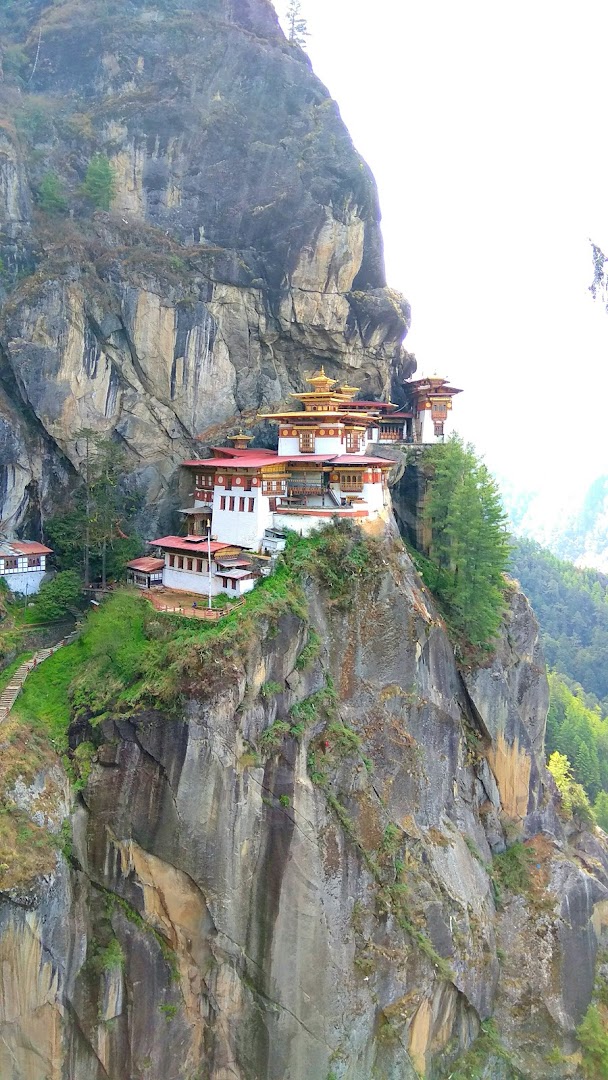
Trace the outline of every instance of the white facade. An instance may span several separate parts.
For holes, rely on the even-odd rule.
[[[431,410],[422,410],[416,423],[417,427],[420,432],[420,441],[424,444],[430,444],[440,442],[447,441],[454,431],[453,414],[451,409],[447,413],[447,417],[443,422],[443,436],[436,436],[432,417]]]
[[[206,573],[186,569],[188,555],[173,555],[173,553],[165,553],[165,567],[163,571],[163,585],[167,588],[185,592],[196,593],[205,597],[217,595],[224,592],[231,596],[240,596],[254,588],[255,578],[231,578],[229,569],[216,567],[212,560],[212,570],[211,577]],[[177,565],[171,567],[170,560],[172,555]],[[198,560],[191,560],[196,566]]]
[[[215,540],[223,543],[258,551],[261,539],[266,529],[272,526],[272,514],[269,497],[262,492],[259,486],[247,491],[233,483],[231,490],[217,485],[214,490],[212,525],[212,533]]]
[[[0,555],[0,575],[5,581],[12,592],[27,595],[33,595],[38,592],[46,573],[46,555],[34,556],[38,565],[28,566],[28,563],[32,561],[32,556],[22,555],[14,556]]]
[[[386,486],[382,483],[364,483],[362,490],[362,499],[364,500],[369,511],[369,517],[373,518],[382,513],[389,503],[389,494]]]
[[[329,456],[339,455],[344,453],[344,445],[342,435],[334,437],[327,435],[323,436],[316,436],[314,454],[326,454]]]
[[[278,456],[300,456],[299,441],[298,437],[284,437],[280,436],[278,442]]]

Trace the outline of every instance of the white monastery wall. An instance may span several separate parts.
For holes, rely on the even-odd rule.
[[[278,441],[278,456],[288,456],[299,455],[300,452],[299,447],[299,439],[296,437],[280,437]]]
[[[258,551],[265,529],[271,526],[272,520],[268,497],[261,494],[259,488],[248,491],[234,487],[230,490],[215,486],[214,493],[212,524],[212,535],[220,542],[242,547]],[[245,510],[239,510],[239,501],[242,497],[245,501]],[[231,498],[234,498],[234,510],[229,510]],[[249,500],[253,500],[253,511],[249,511]],[[221,509],[221,499],[225,498],[225,509]]]
[[[315,454],[339,455],[345,453],[342,441],[341,436],[332,437],[328,436],[322,437],[317,436],[315,440]]]
[[[207,574],[198,573],[193,571],[181,570],[165,566],[163,573],[163,585],[168,588],[201,594],[207,596],[209,592],[209,578]],[[211,581],[211,592],[213,596],[222,591],[221,582],[216,578],[212,576]]]
[[[370,516],[380,513],[384,508],[388,499],[388,495],[382,483],[364,483],[362,490],[362,497],[365,501],[369,510]]]

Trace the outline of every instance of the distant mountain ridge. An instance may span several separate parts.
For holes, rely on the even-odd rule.
[[[608,475],[600,475],[593,481],[581,499],[571,498],[569,502],[559,500],[538,492],[517,492],[507,486],[504,490],[505,507],[516,535],[530,538],[549,550],[558,558],[567,560],[582,568],[592,568],[608,574]]]

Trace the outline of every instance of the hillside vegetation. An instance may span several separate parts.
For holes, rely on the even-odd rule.
[[[608,829],[608,666],[608,577],[595,571],[578,569],[556,557],[531,540],[521,539],[515,542],[512,554],[512,571],[529,597],[540,624],[549,669],[550,705],[547,723],[546,750],[552,772],[564,797],[572,783],[582,787],[602,828]],[[562,780],[566,773],[570,781]]]
[[[608,709],[608,577],[596,571],[578,569],[541,548],[536,542],[526,539],[518,539],[514,544],[511,560],[511,571],[520,582],[532,605],[541,626],[546,657],[548,666],[580,686],[600,704],[605,713]]]
[[[447,443],[433,447],[425,453],[424,464],[430,475],[423,519],[430,539],[424,555],[414,553],[414,560],[427,586],[435,596],[450,628],[457,651],[467,660],[479,659],[483,653],[491,652],[498,635],[506,606],[505,597],[506,585],[504,573],[507,568],[510,548],[505,515],[496,483],[472,447],[454,436]]]

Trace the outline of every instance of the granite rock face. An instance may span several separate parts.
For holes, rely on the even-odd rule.
[[[170,504],[179,460],[193,453],[195,435],[218,440],[240,419],[251,423],[258,409],[279,405],[318,365],[372,394],[389,393],[391,379],[405,377],[415,365],[400,345],[410,323],[407,301],[386,286],[376,188],[368,168],[354,149],[334,103],[299,48],[286,43],[269,0],[152,0],[99,4],[94,0],[48,2],[27,5],[28,18],[9,23],[27,80],[6,73],[0,93],[0,253],[2,257],[0,342],[1,376],[11,407],[26,423],[1,450],[5,493],[0,515],[13,531],[33,521],[32,490],[45,516],[55,511],[82,465],[76,433],[85,427],[115,438],[128,450],[132,469],[146,492],[150,518]],[[96,211],[81,194],[88,163],[99,152],[111,161],[116,184],[110,213]],[[40,193],[50,174],[58,180],[68,209],[52,214]]]
[[[74,803],[72,867],[59,855],[57,873],[24,898],[6,897],[0,908],[2,970],[0,1072],[20,1080],[196,1080],[312,1080],[333,1075],[343,1080],[445,1077],[491,1016],[503,1039],[503,1052],[487,1060],[485,1077],[547,1077],[547,1055],[561,1048],[564,1064],[551,1066],[554,1077],[580,1077],[574,1031],[591,998],[596,954],[608,931],[608,855],[598,837],[566,830],[555,811],[553,787],[540,762],[547,686],[538,651],[538,629],[524,598],[515,588],[494,667],[462,678],[441,620],[397,541],[384,539],[376,575],[341,607],[310,581],[307,590],[310,623],[324,642],[318,657],[305,668],[296,662],[308,639],[309,625],[293,613],[260,625],[259,639],[197,681],[176,718],[150,712],[119,721],[106,720],[89,781]],[[532,892],[498,896],[489,874],[492,858],[519,832],[534,854]],[[329,675],[336,690],[333,720],[321,715],[302,733],[283,732],[265,751],[262,734],[294,706],[327,687]],[[82,724],[71,732],[74,745],[89,735]],[[25,975],[17,996],[14,973]]]

